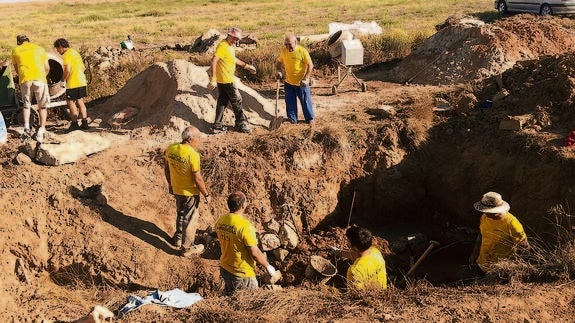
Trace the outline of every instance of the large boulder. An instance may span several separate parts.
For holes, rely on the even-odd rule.
[[[26,151],[30,157],[43,164],[53,166],[76,162],[80,159],[92,154],[105,150],[110,146],[112,141],[97,134],[77,130],[65,135],[61,135],[49,141],[49,143],[39,144],[34,141],[28,141],[25,147]]]

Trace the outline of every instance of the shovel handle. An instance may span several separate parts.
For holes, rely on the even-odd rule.
[[[277,120],[278,114],[278,105],[279,99],[280,85],[280,81],[281,80],[277,79],[276,95],[275,108],[275,116]]]

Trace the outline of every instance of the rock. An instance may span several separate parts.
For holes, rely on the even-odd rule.
[[[15,164],[20,165],[25,165],[30,164],[32,163],[32,159],[27,155],[23,153],[18,153],[15,158],[14,161]]]
[[[66,135],[58,136],[59,143],[49,143],[38,145],[30,140],[25,146],[26,151],[30,156],[34,156],[37,161],[46,165],[55,166],[75,162],[88,155],[96,153],[106,149],[110,146],[110,140],[99,135],[76,130]]]
[[[262,251],[268,251],[276,249],[280,247],[281,243],[279,238],[277,235],[270,233],[265,233],[260,239],[262,247]]]
[[[289,255],[289,251],[285,249],[281,248],[277,248],[277,249],[271,251],[272,255],[277,259],[281,261],[285,261],[283,260]]]
[[[270,221],[263,223],[264,228],[266,232],[268,232],[276,234],[279,232],[280,228],[280,224],[276,220],[272,219]]]
[[[292,222],[285,221],[283,225],[281,226],[279,234],[279,238],[282,246],[290,250],[296,248],[299,242],[299,238],[297,230]]]

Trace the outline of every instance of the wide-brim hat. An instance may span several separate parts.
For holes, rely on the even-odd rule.
[[[228,35],[238,39],[242,39],[242,33],[241,29],[236,27],[232,27],[228,33]]]
[[[503,200],[501,194],[494,192],[488,192],[483,195],[482,199],[474,204],[474,208],[478,211],[485,213],[495,214],[508,212],[510,210],[510,206],[507,202]]]

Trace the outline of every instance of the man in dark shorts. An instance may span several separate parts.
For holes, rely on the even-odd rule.
[[[61,37],[54,42],[54,46],[58,53],[62,55],[63,63],[63,72],[62,81],[66,81],[66,100],[70,111],[71,123],[68,129],[70,131],[82,129],[83,130],[88,129],[87,111],[83,98],[87,96],[87,80],[84,72],[85,68],[81,55],[75,50],[71,48],[68,41]],[[78,118],[79,112],[81,116],[80,123],[78,125]]]

